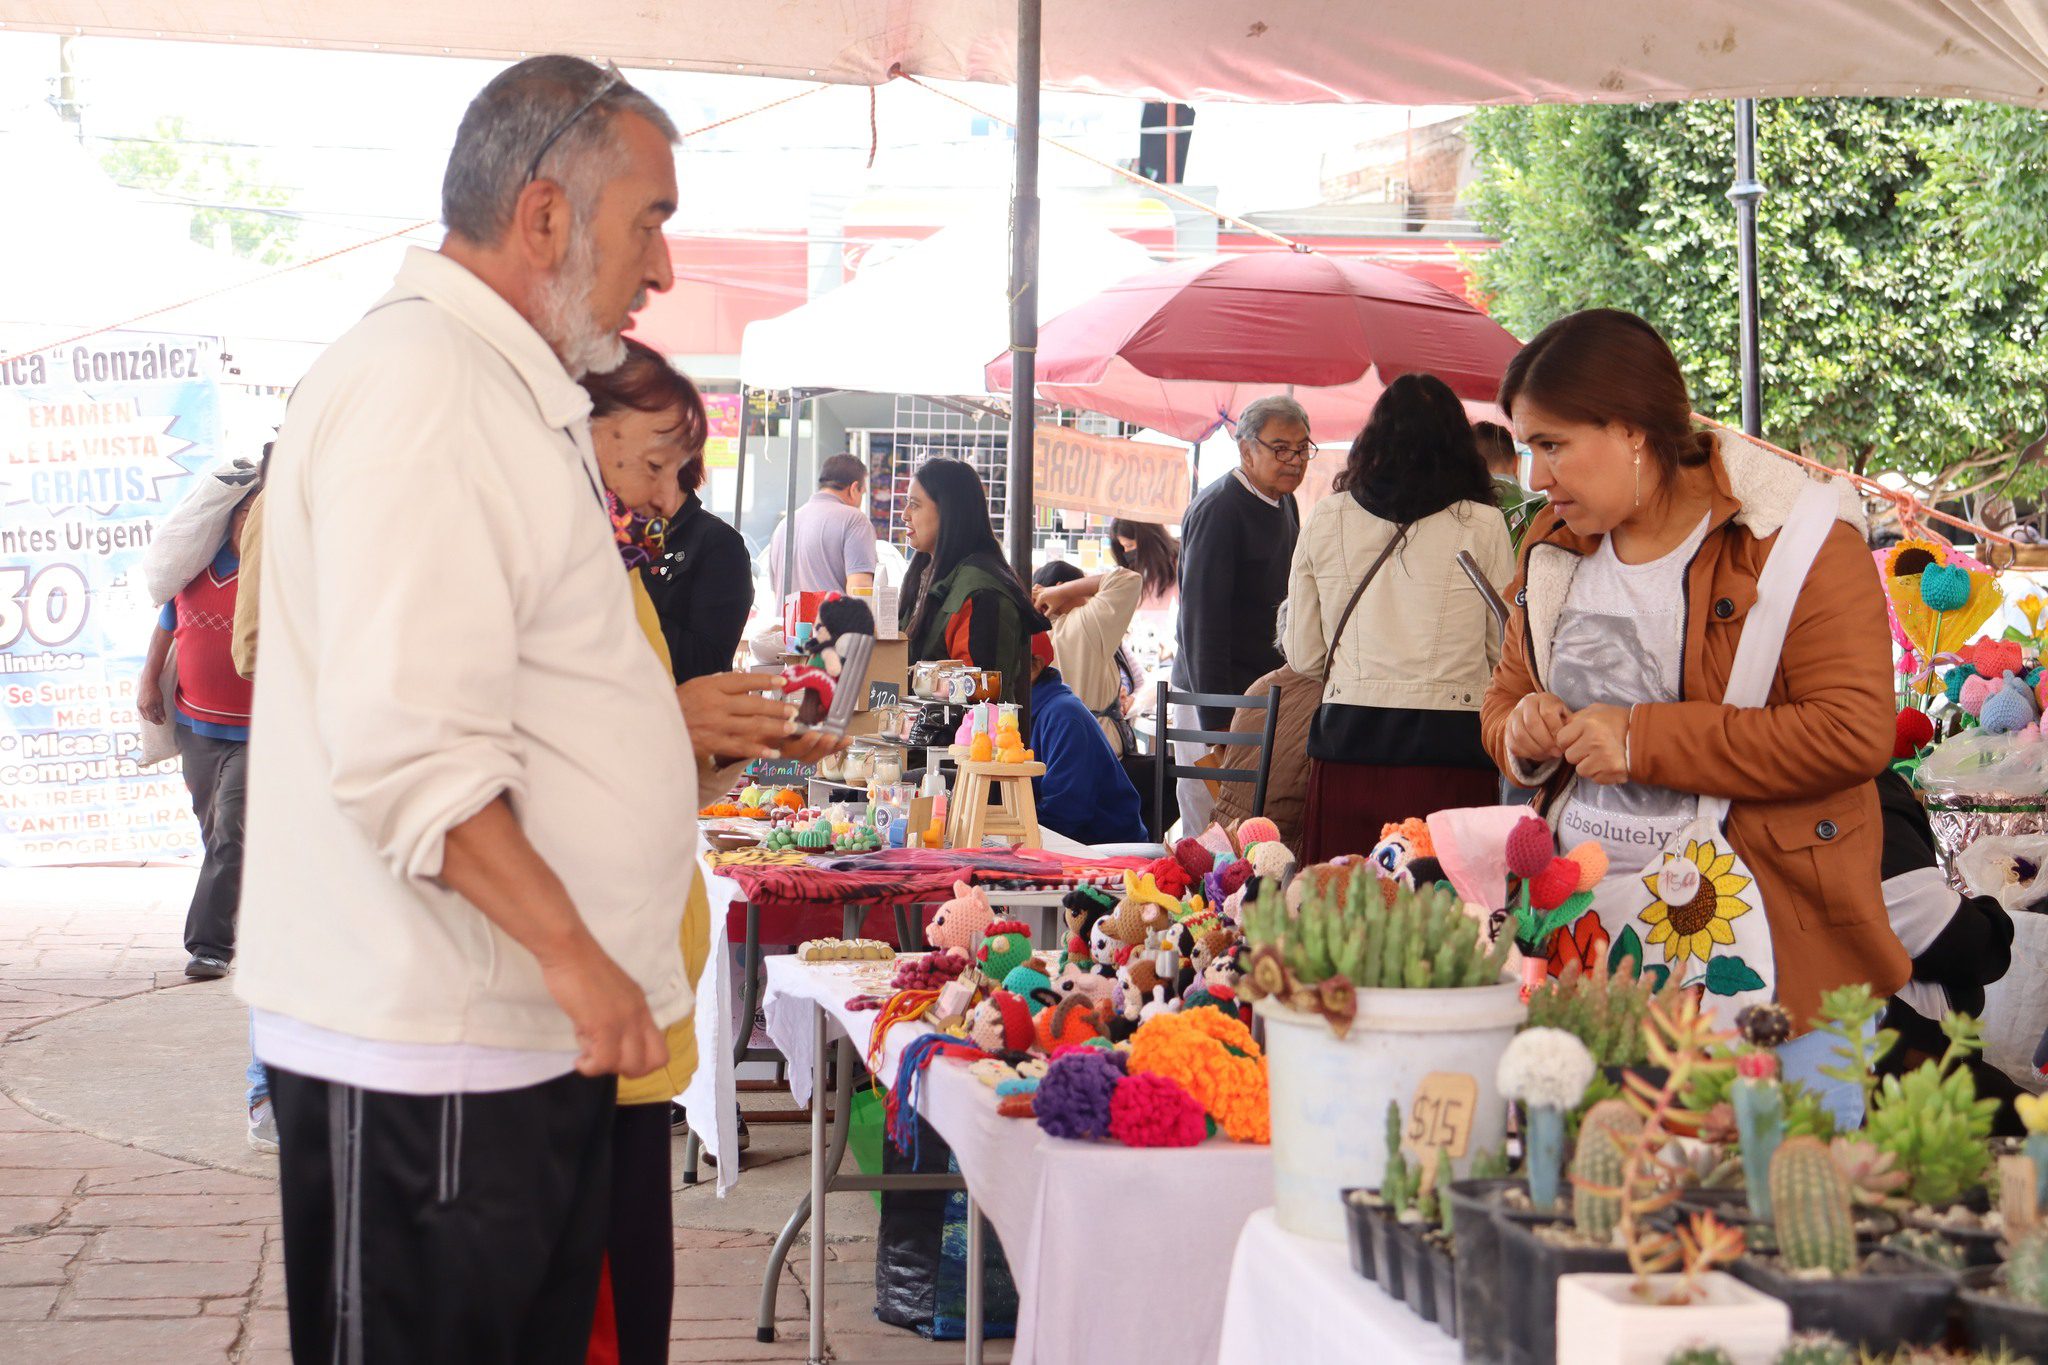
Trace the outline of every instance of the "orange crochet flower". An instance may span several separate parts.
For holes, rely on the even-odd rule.
[[[1144,1024],[1133,1037],[1127,1064],[1130,1073],[1153,1072],[1179,1085],[1211,1115],[1232,1140],[1262,1144],[1271,1141],[1267,1062],[1245,1024],[1215,1008],[1200,1007],[1155,1017]]]

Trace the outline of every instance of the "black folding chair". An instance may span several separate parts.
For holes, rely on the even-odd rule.
[[[1253,785],[1252,814],[1262,816],[1279,713],[1280,688],[1274,684],[1263,697],[1173,691],[1168,681],[1159,682],[1155,718],[1157,747],[1151,833],[1154,840],[1164,840],[1168,793],[1179,779],[1186,778],[1217,782],[1246,783]],[[1170,718],[1172,705],[1231,709],[1265,709],[1263,729],[1257,733],[1174,727]],[[1256,768],[1226,769],[1179,763],[1174,757],[1173,744],[1177,741],[1215,746],[1255,744],[1258,756]]]

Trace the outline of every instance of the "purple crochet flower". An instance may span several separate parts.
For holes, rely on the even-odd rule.
[[[1035,1115],[1040,1128],[1053,1137],[1094,1140],[1108,1136],[1111,1119],[1111,1098],[1126,1074],[1124,1055],[1095,1049],[1079,1049],[1057,1057],[1040,1083],[1034,1098]]]

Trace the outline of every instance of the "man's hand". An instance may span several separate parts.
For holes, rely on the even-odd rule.
[[[1555,694],[1543,692],[1524,696],[1509,715],[1505,732],[1505,740],[1510,755],[1526,764],[1539,765],[1564,757],[1558,734],[1571,718],[1571,711]]]
[[[815,763],[827,754],[847,749],[852,741],[850,736],[834,736],[815,731],[811,731],[788,739],[777,746],[777,751],[782,757],[804,763]]]
[[[654,1022],[643,991],[586,932],[560,954],[540,959],[544,984],[571,1021],[580,1047],[575,1069],[586,1077],[613,1074],[629,1077],[643,1076],[666,1064],[668,1056],[665,1038]]]
[[[676,688],[693,746],[701,754],[733,759],[748,759],[775,756],[792,742],[792,723],[798,707],[780,698],[781,681],[777,675],[733,672],[702,676]]]
[[[164,723],[166,713],[159,675],[156,671],[146,669],[138,681],[136,692],[136,709],[141,716],[152,725],[160,725]]]
[[[1620,785],[1629,781],[1626,754],[1626,743],[1630,712],[1627,707],[1600,704],[1587,707],[1574,714],[1558,733],[1557,740],[1566,761],[1572,764],[1580,776],[1601,785]]]

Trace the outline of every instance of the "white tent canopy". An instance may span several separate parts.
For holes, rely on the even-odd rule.
[[[946,228],[789,313],[748,325],[743,335],[740,371],[747,386],[770,389],[806,388],[942,396],[984,396],[984,365],[1006,347],[1010,333],[1006,276],[1010,233],[1005,218],[989,215]],[[1142,247],[1105,229],[1071,218],[1054,205],[1041,226],[1039,313],[1052,316],[1153,265]]]
[[[1439,0],[1371,5],[1359,0],[1043,0],[1043,84],[1050,88],[1197,99],[1404,104],[1611,101],[1819,95],[1927,95],[2048,105],[2048,4],[2041,0],[1566,0]],[[602,55],[633,65],[878,85],[893,72],[1007,84],[1014,81],[1016,0],[666,0],[655,6],[640,0],[349,0],[9,0],[6,27],[59,32],[460,55],[511,60],[545,50]]]

